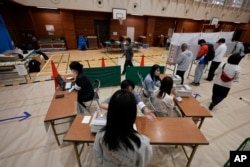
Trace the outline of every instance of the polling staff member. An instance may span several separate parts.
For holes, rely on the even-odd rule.
[[[69,66],[72,72],[73,73],[77,76],[76,77],[74,88],[77,92],[78,90],[78,96],[77,100],[82,106],[86,108],[86,107],[84,103],[85,102],[92,100],[94,96],[94,89],[92,85],[86,75],[84,74],[83,69],[83,65],[81,64],[77,61],[72,61]]]
[[[144,81],[146,88],[146,92],[143,93],[147,95],[147,96],[151,96],[156,89],[155,90],[155,86],[159,88],[161,84],[159,76],[160,74],[160,66],[157,64],[156,64],[152,66],[149,75],[148,73],[144,80]]]

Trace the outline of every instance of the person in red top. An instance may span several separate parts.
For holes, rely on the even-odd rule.
[[[200,39],[198,42],[198,45],[200,45],[200,48],[197,54],[196,61],[197,59],[198,63],[196,67],[195,72],[194,80],[191,84],[195,86],[199,86],[200,84],[200,80],[202,76],[203,72],[203,71],[205,67],[208,63],[204,58],[208,52],[208,45],[206,45],[206,41],[204,39]]]

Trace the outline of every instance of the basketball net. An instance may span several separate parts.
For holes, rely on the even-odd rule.
[[[118,17],[118,19],[121,26],[123,23],[123,17]]]

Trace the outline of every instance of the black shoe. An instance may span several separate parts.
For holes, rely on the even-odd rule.
[[[194,86],[199,86],[201,84],[199,83],[194,83]]]
[[[208,81],[212,81],[212,79],[205,78],[207,79],[204,80]]]
[[[210,103],[209,108],[209,110],[212,110],[214,108],[214,104],[212,103]]]
[[[123,75],[125,75],[125,73],[120,74]]]

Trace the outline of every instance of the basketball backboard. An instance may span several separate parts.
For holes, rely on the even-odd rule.
[[[117,8],[113,8],[112,11],[113,15],[113,19],[118,20],[122,18],[122,20],[126,20],[127,10],[125,9]]]

